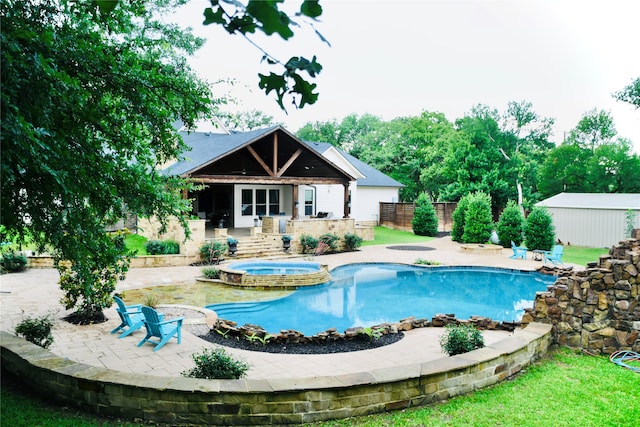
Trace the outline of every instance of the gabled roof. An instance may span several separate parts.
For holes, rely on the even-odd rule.
[[[214,160],[231,153],[263,136],[267,135],[280,126],[276,126],[247,132],[226,134],[203,132],[182,133],[183,141],[192,149],[185,153],[183,159],[173,164],[162,170],[162,173],[166,175],[184,175],[196,170],[210,163]]]
[[[384,187],[404,187],[404,184],[399,182],[362,161],[338,148],[335,147],[328,143],[312,142],[305,142],[306,144],[321,154],[323,154],[332,148],[336,149],[344,158],[364,176],[364,178],[357,178],[357,186]]]
[[[358,186],[382,187],[404,187],[404,185],[365,163],[328,143],[308,142],[300,140],[280,126],[272,127],[239,133],[181,132],[182,137],[186,145],[190,147],[190,151],[185,152],[180,160],[164,168],[161,173],[167,175],[188,175],[202,170],[213,163],[227,157],[234,159],[234,153],[276,132],[283,132],[302,146],[306,147],[333,170],[338,171],[352,180],[356,180]],[[331,158],[325,154],[330,151],[338,152],[332,157],[341,156],[344,160],[343,167],[332,162]],[[351,167],[343,169],[347,163]]]
[[[640,210],[640,194],[636,193],[629,193],[625,194],[621,193],[561,193],[536,203],[536,206],[554,207],[561,208],[579,208],[602,209],[617,209],[628,210],[626,209]]]

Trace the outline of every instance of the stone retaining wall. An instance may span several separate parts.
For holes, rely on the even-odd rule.
[[[149,255],[137,256],[131,259],[130,268],[161,267],[172,267],[189,265],[201,261],[201,257],[199,255],[189,257],[185,255],[178,254],[176,255]],[[35,256],[29,257],[28,268],[53,268],[54,266],[53,257],[47,256]]]
[[[118,372],[70,361],[4,331],[0,332],[2,370],[17,375],[23,383],[50,399],[55,398],[62,404],[69,404],[94,413],[153,422],[176,424],[225,425],[265,425],[298,424],[363,415],[418,406],[447,399],[495,384],[516,374],[546,353],[550,344],[550,325],[533,323],[524,329],[519,329],[507,338],[487,347],[463,354],[424,363],[329,377],[315,378],[250,380],[206,380],[178,377],[158,377]]]
[[[524,315],[523,324],[530,320],[553,324],[552,334],[554,342],[563,346],[584,349],[597,354],[610,354],[618,350],[631,350],[640,353],[640,240],[628,239],[611,248],[608,255],[601,256],[598,263],[588,266],[587,270],[563,274],[547,292],[539,293],[536,297],[533,311]]]

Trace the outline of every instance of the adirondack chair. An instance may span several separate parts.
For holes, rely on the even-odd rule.
[[[514,255],[510,256],[510,259],[522,258],[520,259],[526,259],[527,250],[529,250],[525,247],[521,246],[516,246],[514,242],[512,240],[511,242],[512,250],[513,250],[513,254]]]
[[[153,352],[157,351],[167,343],[172,337],[176,336],[178,345],[181,343],[181,329],[183,318],[177,318],[164,321],[162,315],[152,308],[143,305],[141,309],[144,316],[144,322],[147,332],[145,338],[138,343],[138,347],[142,346],[146,341],[156,345]],[[152,338],[157,338],[157,340],[152,340]]]
[[[136,330],[142,327],[144,323],[144,316],[141,310],[142,305],[138,304],[126,306],[122,299],[117,296],[113,296],[117,306],[117,312],[121,320],[121,324],[110,332],[113,334],[121,330],[125,331],[118,338],[124,338]]]
[[[563,263],[561,259],[563,254],[563,246],[561,245],[555,245],[552,251],[545,251],[544,254],[544,260],[545,264],[548,261],[555,265],[559,264],[563,264]]]

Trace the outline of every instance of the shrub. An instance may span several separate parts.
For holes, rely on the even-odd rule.
[[[156,255],[179,254],[179,243],[173,240],[165,240],[163,241],[159,240],[150,240],[146,243],[145,248],[149,255]]]
[[[453,224],[452,226],[451,237],[453,241],[461,242],[464,230],[466,212],[468,204],[469,199],[471,196],[471,194],[467,194],[460,199],[457,206],[452,215]]]
[[[373,329],[375,328],[369,327],[364,327],[358,330],[358,334],[364,335],[365,336],[371,341],[376,341],[380,339],[384,334],[384,328],[380,327]]]
[[[554,244],[555,240],[555,232],[551,216],[544,207],[535,207],[526,219],[525,238],[526,245],[529,250],[550,250]]]
[[[206,379],[238,379],[244,377],[250,366],[245,362],[234,358],[226,352],[224,348],[219,347],[211,349],[205,349],[200,353],[192,354],[192,359],[196,365],[193,369],[181,372],[183,376],[188,377]]]
[[[208,279],[218,279],[220,276],[218,268],[213,267],[209,267],[207,268],[203,268],[201,271],[204,277]]]
[[[28,317],[19,322],[15,329],[16,335],[21,336],[28,341],[46,349],[52,344],[54,340],[51,332],[53,327],[53,320],[50,314],[39,317]]]
[[[26,267],[28,261],[26,256],[22,254],[17,254],[13,252],[3,253],[0,263],[3,273],[4,271],[11,272],[18,272],[23,271]]]
[[[308,254],[314,254],[317,248],[319,243],[318,239],[312,236],[306,234],[302,234],[300,241],[303,253]]]
[[[473,194],[467,203],[467,207],[465,213],[465,223],[462,237],[462,241],[466,243],[485,243],[489,240],[493,228],[493,224],[491,210],[491,197],[487,194],[482,192],[478,192]]]
[[[157,296],[149,295],[145,297],[144,304],[145,305],[152,308],[156,309],[159,303]]]
[[[340,239],[336,234],[330,233],[325,233],[320,236],[318,240],[319,240],[319,244],[322,243],[327,246],[325,252],[336,252],[338,249],[338,243]]]
[[[423,265],[440,265],[443,263],[437,262],[439,261],[427,260],[420,258],[418,258],[414,263],[414,264]]]
[[[483,337],[480,331],[472,325],[447,325],[445,328],[445,332],[440,338],[440,344],[443,351],[450,356],[465,353],[485,346]]]
[[[427,194],[421,193],[416,202],[416,207],[412,221],[412,226],[414,234],[424,236],[436,236],[438,231],[438,219],[434,208]]]
[[[208,264],[214,264],[219,263],[222,259],[223,254],[226,252],[227,247],[225,243],[218,241],[210,241],[206,242],[200,247],[199,252],[204,262]]]
[[[343,238],[345,246],[345,250],[348,251],[355,251],[361,246],[363,239],[359,236],[355,234],[351,233],[346,233]]]
[[[165,251],[164,254],[179,254],[180,252],[180,245],[177,241],[173,240],[167,240],[163,241],[165,247]]]
[[[509,201],[500,216],[496,228],[500,243],[503,247],[511,247],[511,240],[518,246],[522,243],[524,230],[525,220],[520,207],[515,201]]]
[[[164,245],[162,241],[158,240],[149,240],[145,245],[145,249],[149,255],[153,255],[162,254],[164,249]]]

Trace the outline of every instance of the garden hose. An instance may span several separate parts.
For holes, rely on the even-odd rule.
[[[609,360],[614,363],[625,368],[633,371],[640,374],[640,366],[631,366],[626,363],[632,361],[636,362],[640,362],[640,354],[632,351],[621,350],[615,352],[611,354]]]

